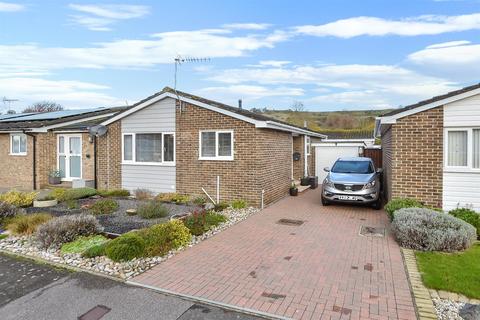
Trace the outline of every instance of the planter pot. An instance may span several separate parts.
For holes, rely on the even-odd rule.
[[[301,178],[300,183],[301,186],[306,186],[310,185],[310,181],[309,177],[303,177],[305,178]]]
[[[290,195],[293,196],[298,196],[298,189],[294,188],[296,189],[290,189]]]
[[[59,177],[50,177],[49,175],[48,180],[49,184],[54,185],[61,184],[61,178]]]
[[[58,200],[54,199],[55,200],[45,200],[41,201],[39,200],[35,200],[33,203],[33,207],[42,208],[46,207],[50,207],[54,206],[58,204]]]

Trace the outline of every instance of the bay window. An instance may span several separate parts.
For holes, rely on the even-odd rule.
[[[446,158],[446,167],[456,169],[480,169],[480,128],[476,129],[470,128],[446,129],[446,150],[445,154]]]
[[[175,137],[174,133],[125,133],[123,136],[122,151],[123,149],[123,162],[133,164],[174,164],[175,160]]]
[[[27,153],[27,137],[26,135],[22,133],[17,133],[19,134],[11,134],[10,137],[10,154],[13,155],[26,155]]]
[[[233,131],[225,131],[200,131],[199,141],[200,147],[200,151],[199,160],[233,160]]]

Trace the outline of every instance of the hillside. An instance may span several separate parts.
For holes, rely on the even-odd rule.
[[[322,132],[337,131],[360,131],[373,130],[376,117],[389,111],[390,110],[374,110],[352,111],[313,112],[305,111],[279,110],[263,110],[261,113],[267,116],[283,121],[299,126],[303,126],[306,120],[308,128],[313,130]]]

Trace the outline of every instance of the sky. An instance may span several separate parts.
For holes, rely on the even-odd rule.
[[[178,66],[177,89],[233,105],[241,98],[246,108],[286,109],[299,101],[310,111],[383,109],[403,106],[479,82],[480,66],[480,0],[407,0],[397,1],[351,0],[321,1],[252,0],[114,1],[0,1],[0,98],[17,99],[9,105],[19,111],[33,102],[45,100],[58,102],[68,109],[130,105],[168,86],[174,87],[175,58],[209,58],[201,61],[186,61]],[[0,112],[5,112],[9,104],[0,101]]]

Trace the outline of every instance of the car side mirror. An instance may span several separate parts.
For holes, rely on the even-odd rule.
[[[325,167],[323,170],[326,172],[330,172],[330,168],[329,167]]]
[[[376,172],[380,174],[381,173],[383,173],[383,168],[378,168],[377,167]]]

